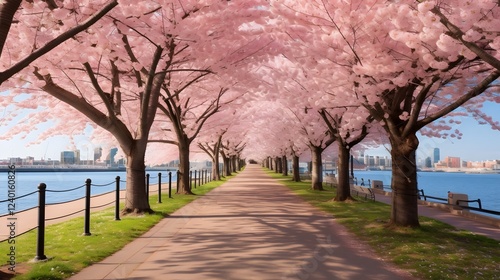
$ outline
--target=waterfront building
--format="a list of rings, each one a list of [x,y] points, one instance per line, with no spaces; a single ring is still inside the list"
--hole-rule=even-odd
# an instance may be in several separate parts
[[[433,155],[433,163],[438,163],[440,160],[440,152],[439,148],[434,148]]]
[[[102,156],[102,148],[100,147],[96,148],[94,150],[94,161],[95,161],[99,160]]]
[[[61,164],[74,164],[74,153],[70,151],[62,151],[61,153],[60,160]]]
[[[115,158],[118,152],[118,148],[112,148],[109,153],[107,157],[106,158],[106,164],[110,166],[114,166],[117,162],[116,162]]]
[[[466,168],[479,169],[500,169],[500,160],[487,160],[485,161],[469,161],[465,162],[464,166],[468,167]]]
[[[460,168],[462,167],[462,163],[460,157],[445,157],[445,159],[441,161],[440,161],[434,165],[436,169],[451,168]]]
[[[23,164],[23,160],[19,157],[14,157],[9,159],[9,164],[12,165],[21,165]]]
[[[425,160],[425,162],[424,166],[427,168],[431,168],[432,166],[432,161],[431,157],[427,157]]]

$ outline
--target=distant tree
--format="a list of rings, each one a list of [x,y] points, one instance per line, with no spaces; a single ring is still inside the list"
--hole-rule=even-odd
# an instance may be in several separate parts
[[[222,141],[223,133],[220,134],[214,141],[210,142],[200,142],[198,143],[198,147],[202,150],[208,155],[209,155],[212,161],[212,167],[211,172],[212,180],[216,181],[221,180],[220,167],[220,160],[219,154],[220,156],[220,150],[222,145]]]
[[[324,109],[320,110],[320,114],[327,125],[331,135],[333,135],[338,145],[338,160],[337,183],[337,190],[335,198],[335,201],[341,201],[352,200],[350,192],[350,186],[349,165],[352,148],[363,140],[368,134],[368,127],[370,123],[370,116],[365,116],[363,119],[363,112],[359,112],[361,108],[343,107],[345,108]],[[330,112],[332,111],[337,113]]]
[[[165,87],[165,94],[162,98],[163,102],[160,106],[161,111],[165,114],[172,124],[172,130],[175,132],[176,140],[157,140],[166,143],[174,144],[178,146],[180,163],[179,168],[179,181],[178,192],[181,194],[192,194],[190,187],[189,177],[190,163],[190,149],[191,143],[195,140],[206,121],[220,110],[221,106],[227,102],[232,102],[233,98],[225,101],[223,98],[228,89],[223,88],[219,89],[217,94],[211,96],[209,92],[204,91],[205,98],[201,99],[192,98],[194,94],[183,94],[182,89],[176,91],[172,91]],[[187,84],[195,83],[205,75],[205,72],[190,80]],[[199,93],[200,89],[198,86],[197,90]]]

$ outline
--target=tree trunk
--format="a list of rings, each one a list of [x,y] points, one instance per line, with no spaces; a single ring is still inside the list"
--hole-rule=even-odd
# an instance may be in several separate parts
[[[151,213],[153,212],[149,204],[149,198],[146,192],[146,185],[145,180],[146,176],[145,167],[145,157],[146,145],[136,141],[134,143],[135,147],[131,149],[132,153],[126,156],[126,185],[127,183],[125,194],[125,207],[122,211],[123,214],[135,213],[133,214]]]
[[[211,177],[213,181],[219,181],[220,179],[220,175],[219,160],[217,157],[212,163],[211,174],[212,172]]]
[[[231,160],[232,172],[236,172],[238,171],[237,166],[237,157],[238,156],[234,155],[232,157],[231,155]]]
[[[294,154],[292,162],[293,174],[293,181],[295,182],[299,182],[301,181],[300,176],[299,161],[299,157],[295,155]]]
[[[274,170],[273,165],[273,161],[272,157],[268,157],[269,165],[270,170]]]
[[[276,156],[278,157],[275,158],[276,172],[277,173],[282,173],[282,166],[281,157]]]
[[[213,181],[217,181],[221,180],[220,172],[219,159],[220,146],[220,142],[214,144],[214,151],[212,159],[212,172],[211,176]]]
[[[190,168],[190,146],[188,142],[183,139],[183,141],[179,141],[178,150],[179,148],[179,170],[178,174],[179,178],[178,180],[179,184],[177,194],[193,194],[191,190],[190,183],[190,178],[189,174]]]
[[[284,176],[288,176],[288,161],[286,155],[283,155],[281,160],[282,162],[282,175]]]
[[[0,23],[1,21],[0,28],[0,56],[3,52],[4,46],[7,39],[12,22],[15,14],[19,8],[23,0],[12,0],[10,1],[5,1],[2,5],[0,11]]]
[[[323,149],[321,147],[311,146],[310,147],[312,155],[312,165],[311,178],[312,182],[311,183],[311,188],[314,190],[323,190],[323,186],[322,185],[323,181],[322,160],[322,153]]]
[[[225,176],[227,176],[231,175],[231,166],[229,157],[223,157],[224,163],[224,170]]]
[[[338,157],[339,158],[337,180],[337,191],[336,196],[334,200],[337,201],[344,201],[353,199],[350,194],[350,177],[349,175],[350,149],[346,147],[343,143],[339,142]]]
[[[392,144],[391,155],[393,164],[392,171],[392,180],[391,184],[392,192],[392,200],[391,223],[398,226],[419,227],[418,213],[417,190],[417,176],[416,159],[415,154],[418,147],[418,139],[415,134],[405,138],[403,142],[397,143],[391,139],[391,146]]]
[[[240,157],[239,154],[236,158],[236,167],[238,171],[238,172],[242,170],[242,162]]]

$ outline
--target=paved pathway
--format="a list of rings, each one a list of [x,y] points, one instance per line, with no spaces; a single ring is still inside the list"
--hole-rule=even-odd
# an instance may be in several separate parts
[[[282,186],[265,173],[259,166],[249,164],[243,172],[223,185],[164,219],[147,233],[126,246],[120,251],[100,262],[85,269],[70,279],[138,279],[222,279],[226,280],[253,279],[312,279],[316,280],[349,279],[412,279],[407,273],[399,270],[376,257],[370,249],[353,239],[349,233],[330,216],[317,210]]]

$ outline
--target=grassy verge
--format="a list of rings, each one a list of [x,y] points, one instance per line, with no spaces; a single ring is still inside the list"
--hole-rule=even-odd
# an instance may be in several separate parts
[[[280,174],[269,172],[270,175],[277,179],[307,201],[325,211],[333,214],[337,221],[345,226],[361,240],[370,245],[384,260],[392,262],[401,268],[409,271],[418,278],[427,279],[500,279],[500,241],[480,236],[470,232],[457,229],[449,225],[436,220],[424,217],[420,218],[421,227],[416,229],[408,228],[396,228],[387,226],[390,215],[390,206],[380,202],[366,201],[362,199],[352,203],[343,203],[330,201],[335,195],[335,190],[330,187],[326,187],[326,191],[321,192],[310,190],[310,183],[304,182],[300,183],[292,182],[290,177],[284,177]]]
[[[157,212],[149,215],[121,217],[120,221],[114,221],[114,208],[92,213],[90,228],[91,236],[83,236],[84,228],[84,217],[73,219],[69,221],[46,227],[45,236],[45,254],[51,260],[37,263],[31,262],[36,254],[36,230],[25,234],[16,238],[16,269],[17,275],[12,279],[41,279],[45,280],[56,279],[65,279],[89,265],[99,261],[119,250],[134,239],[140,236],[169,214],[180,208],[223,183],[232,176],[228,176],[222,181],[213,181],[193,190],[198,195],[177,195],[173,194],[171,199],[162,194],[162,203],[157,203],[158,195],[150,196],[150,206]],[[0,252],[9,252],[9,244],[3,241],[0,245]],[[0,274],[0,279],[9,279],[9,275]],[[2,271],[7,271],[7,267],[3,266]],[[3,259],[7,259],[6,254]]]

